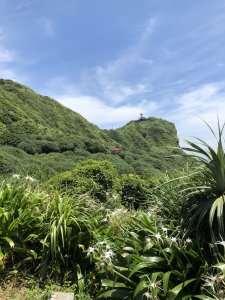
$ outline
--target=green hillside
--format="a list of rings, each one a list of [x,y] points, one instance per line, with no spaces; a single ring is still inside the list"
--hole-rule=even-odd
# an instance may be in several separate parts
[[[181,150],[174,150],[178,142],[175,126],[171,123],[162,119],[150,118],[142,120],[131,121],[126,125],[121,128],[114,130],[102,130],[89,122],[79,114],[63,106],[53,99],[39,95],[30,89],[22,85],[10,80],[0,80],[0,170],[2,175],[17,172],[34,175],[45,178],[50,176],[57,172],[68,170],[74,167],[79,160],[89,158],[100,160],[106,159],[114,163],[120,173],[131,173],[146,174],[154,176],[168,169],[176,168],[182,165],[182,159],[174,156],[172,156]],[[121,149],[121,153],[116,154],[111,153],[114,147]]]

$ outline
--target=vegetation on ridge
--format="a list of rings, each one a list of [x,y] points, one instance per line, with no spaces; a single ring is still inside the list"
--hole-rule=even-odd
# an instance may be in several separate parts
[[[0,80],[0,169],[3,174],[16,172],[29,173],[34,176],[38,177],[47,178],[58,172],[69,170],[74,167],[79,160],[88,158],[93,159],[102,160],[106,159],[114,163],[120,173],[128,173],[147,174],[153,176],[158,175],[167,169],[177,168],[183,165],[183,161],[174,155],[181,151],[173,148],[177,146],[177,136],[175,126],[170,122],[152,117],[142,121],[132,121],[121,128],[114,130],[101,130],[96,126],[90,123],[78,114],[63,106],[51,98],[38,95],[30,89],[24,86],[9,80]],[[121,153],[113,155],[112,150],[115,146],[122,149]],[[39,173],[43,170],[42,174]]]

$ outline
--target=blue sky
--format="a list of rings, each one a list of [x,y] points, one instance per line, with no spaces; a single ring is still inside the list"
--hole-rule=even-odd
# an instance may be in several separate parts
[[[102,128],[116,128],[133,119],[137,119],[142,112],[147,117],[152,116],[163,118],[175,123],[180,139],[188,139],[192,136],[210,139],[210,133],[200,118],[205,120],[215,127],[218,113],[222,123],[225,119],[225,0],[219,0],[113,0],[0,0],[0,77],[15,80],[28,86],[37,92],[54,98],[64,105],[80,113],[90,121]]]

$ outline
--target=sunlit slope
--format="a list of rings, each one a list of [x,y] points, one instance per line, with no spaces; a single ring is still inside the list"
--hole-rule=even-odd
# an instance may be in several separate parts
[[[81,115],[66,108],[53,99],[39,95],[30,89],[24,86],[9,80],[0,80],[0,116],[1,138],[1,143],[18,147],[31,154],[37,153],[60,152],[68,150],[73,150],[78,147],[85,147],[84,143],[90,144],[92,140],[101,143],[103,138],[100,130],[94,125],[85,120]]]
[[[180,157],[174,156],[181,150],[175,150],[178,141],[175,126],[171,123],[162,119],[152,118],[141,120],[132,121],[121,128],[114,130],[102,130],[93,124],[89,122],[79,114],[63,106],[53,99],[39,95],[30,89],[22,85],[10,80],[0,80],[0,170],[2,174],[6,173],[19,172],[33,172],[46,175],[66,170],[72,168],[81,159],[89,158],[98,159],[107,159],[113,162],[116,166],[120,173],[132,173],[156,175],[168,169],[180,167],[183,163]],[[117,154],[113,154],[112,149],[117,147],[122,151]]]

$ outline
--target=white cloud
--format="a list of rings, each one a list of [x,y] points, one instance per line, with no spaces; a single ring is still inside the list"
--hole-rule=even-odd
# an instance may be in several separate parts
[[[90,96],[86,95],[78,96],[66,95],[62,95],[56,97],[59,102],[65,106],[68,107],[74,111],[79,112],[83,116],[89,121],[103,128],[109,128],[112,126],[118,127],[130,121],[131,120],[138,119],[139,115],[145,111],[152,115],[157,109],[157,103],[150,101],[143,100],[139,103],[123,105],[116,107],[106,103],[97,98]]]
[[[49,95],[58,100],[60,103],[74,111],[78,112],[88,120],[102,128],[115,128],[120,127],[132,120],[138,119],[141,112],[147,117],[153,116],[163,118],[174,123],[178,131],[178,135],[181,140],[181,145],[184,145],[183,139],[189,140],[193,136],[201,138],[214,145],[214,139],[210,131],[204,123],[202,119],[209,123],[216,131],[217,125],[217,113],[222,124],[225,120],[225,82],[215,82],[198,86],[178,95],[173,95],[171,99],[157,101],[153,98],[145,97],[140,97],[139,101],[124,103],[115,103],[111,101],[106,101],[104,98],[91,96],[82,92],[79,88],[75,88],[73,84],[67,83],[63,77],[53,79],[49,82],[47,91],[45,89],[45,94]],[[140,94],[145,87],[139,86]],[[128,94],[135,92],[129,90],[125,92]]]
[[[9,79],[25,85],[29,86],[29,77],[27,75],[23,74],[22,73],[17,71],[17,70],[13,68],[1,67],[1,63],[0,66],[0,78],[3,79]]]
[[[53,22],[54,21],[49,18],[44,17],[39,20],[39,22],[43,30],[45,35],[49,37],[54,37],[55,35],[55,27]]]
[[[14,60],[15,56],[13,52],[1,46],[0,47],[0,63],[5,62],[12,62]]]
[[[21,0],[20,3],[17,5],[16,5],[15,9],[18,11],[23,10],[23,11],[31,6],[31,3],[27,1],[22,2]]]
[[[140,48],[141,44],[142,44],[146,42],[149,38],[153,32],[155,28],[156,23],[156,19],[151,17],[146,21],[148,22],[145,22],[144,26],[141,27],[143,28],[140,28],[141,35],[139,36],[141,36],[139,41],[139,45],[138,45]]]
[[[120,53],[118,57],[104,65],[97,66],[92,70],[84,70],[82,77],[82,84],[84,88],[88,89],[90,85],[90,82],[94,83],[95,87],[104,98],[111,101],[116,104],[125,102],[133,96],[141,97],[142,96],[151,90],[151,84],[146,83],[146,78],[141,75],[139,79],[134,82],[130,82],[129,78],[133,78],[137,77],[137,71],[145,72],[146,70],[150,71],[154,62],[152,59],[143,55],[142,51],[145,47],[145,44],[150,37],[154,29],[155,23],[155,19],[149,18],[150,19],[139,28],[139,33],[133,44]]]
[[[214,139],[212,135],[204,122],[204,121],[208,123],[213,129],[217,130],[217,115],[219,118],[222,125],[225,121],[225,82],[216,82],[213,83],[202,85],[185,93],[181,95],[176,96],[174,100],[174,104],[175,108],[169,111],[165,118],[170,120],[175,123],[178,130],[178,135],[183,139],[190,139],[190,137],[197,137],[214,144]]]
[[[15,74],[13,70],[11,69],[5,68],[1,68],[0,71],[0,78],[7,79],[15,80]]]

